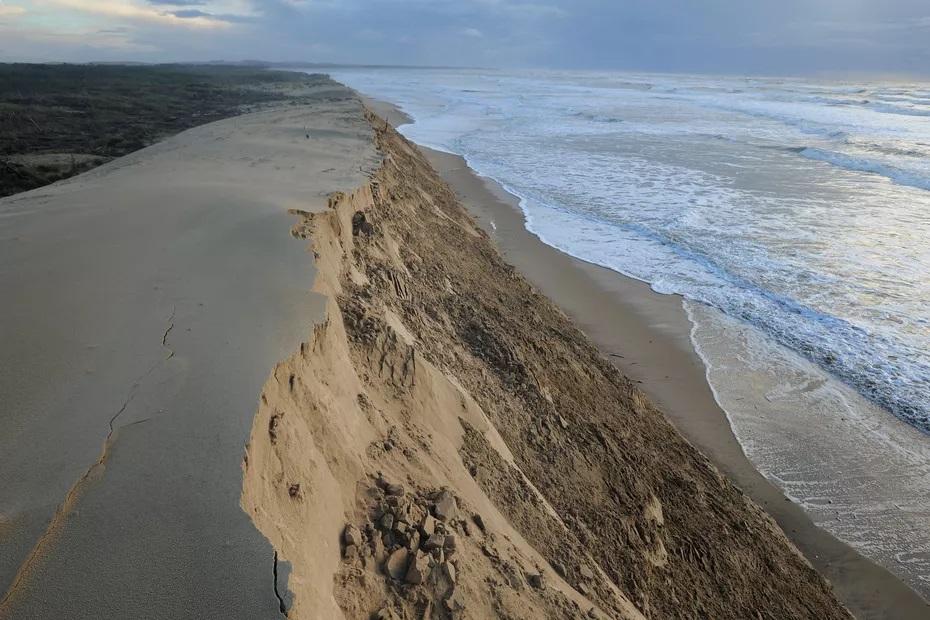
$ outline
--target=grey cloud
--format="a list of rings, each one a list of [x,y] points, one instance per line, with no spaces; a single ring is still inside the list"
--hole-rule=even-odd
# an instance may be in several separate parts
[[[167,5],[172,6],[202,6],[206,4],[206,0],[147,0],[148,4],[156,6],[163,6]]]
[[[614,69],[725,73],[792,74],[819,72],[930,73],[930,4],[925,0],[885,0],[878,2],[831,0],[251,0],[251,16],[220,15],[221,0],[147,0],[181,17],[211,17],[233,23],[235,27],[190,35],[184,32],[135,23],[132,36],[142,49],[160,49],[146,54],[145,60],[176,60],[264,58],[269,60],[360,63]]]
[[[188,18],[205,17],[210,18],[215,17],[211,14],[197,9],[187,9],[185,10],[179,10],[170,12],[176,17],[183,18]]]

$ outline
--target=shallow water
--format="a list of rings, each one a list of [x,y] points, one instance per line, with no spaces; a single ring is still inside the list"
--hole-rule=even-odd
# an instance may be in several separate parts
[[[696,327],[693,338],[708,367],[708,378],[751,460],[830,530],[903,575],[927,595],[930,591],[930,277],[930,84],[862,83],[557,72],[513,73],[466,70],[351,70],[333,76],[366,93],[396,103],[416,121],[401,131],[418,143],[465,156],[471,166],[521,197],[528,228],[547,243],[568,253],[650,283],[656,291],[685,295]]]
[[[708,379],[744,451],[768,478],[811,515],[815,523],[903,578],[926,597],[930,592],[930,443],[922,432],[892,416],[847,385],[754,328],[702,303],[684,302],[693,325],[692,340],[705,363]]]

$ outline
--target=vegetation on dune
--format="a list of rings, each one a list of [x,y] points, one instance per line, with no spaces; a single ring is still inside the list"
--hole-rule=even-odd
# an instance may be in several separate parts
[[[197,65],[80,65],[0,64],[0,197],[32,189],[79,173],[192,127],[268,106],[300,101],[307,89],[330,83],[325,76],[266,70],[258,67]]]

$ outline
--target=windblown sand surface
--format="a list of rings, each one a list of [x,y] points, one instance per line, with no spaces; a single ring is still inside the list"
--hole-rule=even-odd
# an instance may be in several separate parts
[[[280,618],[273,587],[273,550],[240,508],[242,451],[252,423],[259,392],[270,368],[306,333],[322,305],[309,291],[314,269],[303,243],[287,236],[294,219],[286,208],[324,209],[329,191],[356,187],[378,160],[356,97],[332,82],[306,97],[314,104],[234,118],[200,127],[61,183],[0,200],[0,549],[0,619],[89,618]]]
[[[334,194],[325,213],[306,214],[293,234],[310,239],[319,269],[314,289],[327,297],[326,318],[292,356],[278,365],[264,388],[244,462],[243,507],[292,569],[287,593],[279,592],[291,618],[580,618],[849,618],[827,585],[770,520],[673,429],[635,384],[621,375],[562,313],[501,258],[484,233],[416,149],[375,116],[370,117],[384,162],[369,182],[348,194]]]

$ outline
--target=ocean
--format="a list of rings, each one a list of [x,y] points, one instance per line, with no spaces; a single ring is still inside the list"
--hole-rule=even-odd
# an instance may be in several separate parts
[[[930,83],[869,82],[576,72],[413,69],[334,70],[333,77],[368,95],[395,103],[415,120],[400,131],[419,144],[464,156],[472,168],[519,196],[528,229],[546,243],[571,255],[646,282],[658,293],[680,294],[693,325],[692,340],[707,367],[708,380],[749,459],[828,530],[891,569],[926,596],[930,595]]]

